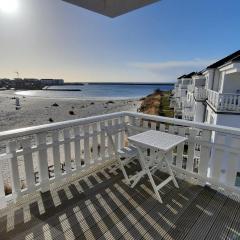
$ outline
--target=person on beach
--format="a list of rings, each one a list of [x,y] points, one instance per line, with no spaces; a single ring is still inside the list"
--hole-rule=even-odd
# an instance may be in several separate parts
[[[20,100],[19,97],[14,98],[16,99],[16,104],[15,102],[16,106],[16,110],[20,109],[21,108],[20,104]]]

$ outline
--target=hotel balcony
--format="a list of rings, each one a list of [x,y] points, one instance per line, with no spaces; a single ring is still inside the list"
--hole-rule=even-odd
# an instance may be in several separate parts
[[[184,120],[193,121],[194,119],[194,113],[192,107],[185,107],[182,112],[182,115]]]
[[[196,101],[205,101],[207,98],[207,89],[206,91],[205,87],[195,87],[194,92],[194,97]]]
[[[196,123],[182,120],[129,112],[111,114],[21,129],[0,132],[1,151],[0,160],[0,239],[133,239],[238,239],[240,235],[240,194],[239,183],[240,171],[239,156],[240,152],[239,145],[240,129]],[[161,189],[163,205],[156,200],[148,178],[144,177],[136,187],[130,188],[125,182],[120,170],[112,171],[111,167],[116,163],[114,151],[106,133],[111,129],[110,133],[113,137],[115,145],[119,148],[127,144],[127,136],[131,133],[137,133],[152,129],[188,137],[186,141],[171,152],[172,158],[171,164],[179,182],[180,188],[176,188],[170,183]],[[155,181],[161,182],[165,175],[166,166],[162,165],[160,169],[155,172]],[[130,175],[140,168],[137,158],[133,163],[129,163],[127,171]],[[150,159],[156,157],[156,151],[147,151],[146,158]],[[211,137],[213,132],[221,136],[218,141],[212,142]]]
[[[170,98],[170,108],[174,108],[176,105],[176,101],[175,97],[171,97],[173,98]]]
[[[182,119],[182,109],[178,108],[175,108],[174,111],[174,116],[175,118]]]
[[[219,93],[215,91],[211,90],[208,90],[208,103],[213,107],[216,112],[240,112],[240,94],[230,93]]]
[[[193,106],[193,104],[190,100],[189,102],[186,98],[186,100],[184,100],[183,104],[183,108],[192,108]]]
[[[174,97],[170,99],[170,107],[175,109],[173,110],[176,111],[180,109],[181,111],[182,107],[182,104],[179,98],[176,98]]]

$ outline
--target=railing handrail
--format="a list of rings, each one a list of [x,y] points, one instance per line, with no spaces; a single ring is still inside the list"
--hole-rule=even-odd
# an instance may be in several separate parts
[[[11,130],[4,131],[0,132],[0,141],[8,140],[14,138],[31,135],[39,133],[45,131],[43,132],[53,131],[59,129],[61,129],[75,126],[79,125],[90,124],[98,121],[102,121],[123,116],[126,114],[123,112],[115,112],[117,113],[113,113],[100,115],[89,117],[72,120],[63,121],[55,123],[46,124],[30,127],[22,128]]]
[[[49,131],[53,131],[58,129],[62,129],[79,125],[90,124],[98,121],[102,121],[116,117],[132,116],[136,116],[154,121],[160,121],[166,123],[174,124],[182,126],[198,128],[205,130],[215,131],[240,136],[240,129],[238,128],[231,127],[218,125],[214,125],[205,123],[198,123],[190,121],[180,119],[164,117],[160,116],[151,115],[140,113],[125,111],[121,111],[123,112],[119,112],[89,117],[72,120],[64,121],[55,123],[47,124],[31,127],[17,129],[0,132],[0,141],[8,140],[14,138],[36,134],[45,131],[45,132]]]
[[[232,135],[236,135],[240,136],[240,128],[228,127],[229,126],[216,125],[205,123],[198,123],[190,121],[180,119],[163,117],[161,116],[157,116],[140,113],[127,112],[123,112],[129,116],[136,116],[154,121],[159,121],[165,123],[175,124],[176,125],[188,127],[199,128],[204,130],[215,131],[222,133],[230,134]]]
[[[221,96],[226,96],[224,95],[229,96],[240,96],[240,94],[234,93],[221,93],[210,89],[206,90],[208,91]]]
[[[199,91],[206,90],[205,86],[195,86],[195,90],[201,90]]]

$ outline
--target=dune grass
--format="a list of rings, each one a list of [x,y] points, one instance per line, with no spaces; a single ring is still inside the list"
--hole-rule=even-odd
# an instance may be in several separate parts
[[[170,99],[169,99],[171,92],[169,91],[165,91],[157,90],[152,94],[148,95],[147,97],[142,99],[142,103],[139,109],[139,111],[147,114],[163,116],[168,117],[172,117],[174,116],[174,112],[173,111],[170,107]]]

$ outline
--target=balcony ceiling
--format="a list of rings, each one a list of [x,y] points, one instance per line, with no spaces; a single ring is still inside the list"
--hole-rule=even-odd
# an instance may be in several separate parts
[[[142,7],[159,1],[161,0],[63,0],[63,1],[82,7],[87,9],[104,15],[113,18],[131,11]]]

